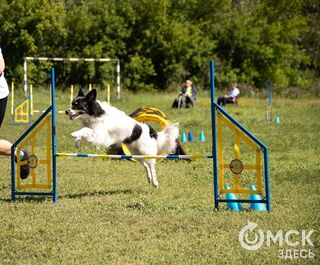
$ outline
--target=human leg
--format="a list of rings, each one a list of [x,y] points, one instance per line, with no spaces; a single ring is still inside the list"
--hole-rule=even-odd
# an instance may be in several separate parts
[[[195,104],[195,100],[194,97],[190,96],[192,97],[186,96],[185,97],[185,102],[186,108],[190,108],[189,107],[190,104],[193,108]]]
[[[190,99],[189,97],[190,103],[192,106],[193,108],[195,105],[195,98],[194,97],[190,97]]]
[[[180,99],[181,99],[180,103],[181,101],[180,108],[186,107],[186,97],[183,95],[181,95]]]
[[[225,97],[225,104],[229,104],[227,103],[231,104],[229,103],[234,103],[234,102],[233,98],[229,97]]]
[[[2,139],[0,139],[0,155],[10,156],[11,154],[11,149],[12,145],[9,141]],[[6,108],[7,103],[7,99],[8,97],[1,99],[0,100],[0,128],[4,119]],[[25,164],[20,166],[20,175],[21,179],[26,179],[29,175],[30,169],[28,164]],[[15,157],[19,156],[21,161],[24,161],[28,159],[29,155],[27,150],[22,151],[18,152],[19,151],[15,150]]]
[[[11,148],[12,144],[8,141],[6,140],[0,139],[0,155],[4,155],[9,156],[11,155]]]
[[[8,141],[6,140],[0,139],[0,155],[10,156],[11,154],[11,148],[12,144]],[[30,169],[28,164],[27,163],[25,164],[20,166],[20,175],[21,179],[26,179],[29,175]],[[19,156],[20,157],[20,161],[24,161],[28,160],[29,156],[29,154],[27,150],[19,151],[17,149],[13,152],[15,153],[15,157]]]
[[[220,96],[220,98],[219,96],[217,102],[219,106],[224,105],[225,105],[224,100],[224,96]]]
[[[1,140],[0,138],[0,155],[5,155],[10,156],[11,154],[11,148],[12,144],[9,141],[5,140]],[[2,124],[2,123],[4,119],[6,108],[7,102],[7,98],[9,97],[5,97],[5,98],[0,99],[0,128]]]
[[[4,97],[6,98],[0,99],[0,128],[2,124],[2,123],[4,119],[6,109],[7,103],[7,101],[8,97]]]

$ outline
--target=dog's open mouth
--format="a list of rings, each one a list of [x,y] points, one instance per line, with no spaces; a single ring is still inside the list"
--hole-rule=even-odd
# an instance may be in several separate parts
[[[66,112],[69,117],[70,120],[73,120],[79,117],[80,115],[85,114],[86,114],[86,112],[81,110],[76,110],[78,111],[70,111]]]
[[[80,116],[81,113],[80,112],[73,114],[69,114],[70,121],[71,120],[75,119],[79,116]]]
[[[73,110],[69,108],[69,109],[65,111],[65,114],[68,115],[70,120],[73,120],[77,118],[81,115],[86,113],[85,111],[81,110]]]

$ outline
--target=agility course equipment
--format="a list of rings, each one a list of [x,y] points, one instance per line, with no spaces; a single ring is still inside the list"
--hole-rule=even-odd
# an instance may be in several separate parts
[[[55,132],[56,128],[54,115],[55,111],[55,104],[52,104],[26,131],[11,147],[11,187],[12,201],[15,201],[17,195],[37,196],[51,196],[55,204],[57,200],[56,175],[55,170],[56,158],[55,153],[56,143]],[[30,168],[30,176],[25,180],[20,180],[20,166],[27,163]],[[19,156],[15,157],[14,152],[15,150],[19,151],[26,148],[30,150],[30,154],[28,159],[24,161],[21,161]],[[44,134],[45,142],[38,143],[39,134]],[[54,100],[54,89],[52,89],[52,95]],[[51,78],[54,79],[54,73]],[[50,82],[54,84],[54,80]]]
[[[31,107],[30,102],[30,98],[29,96],[27,97],[21,102],[16,106],[14,106],[14,99],[15,93],[14,86],[14,82],[12,82],[11,85],[11,114],[13,121],[13,122],[15,125],[20,124],[30,124]]]
[[[241,204],[242,203],[236,202],[227,202],[227,209],[229,209],[233,211],[239,211],[243,210],[243,208]],[[231,200],[238,200],[237,196],[233,193],[229,193],[230,187],[231,186],[225,185],[225,189],[227,190],[226,197],[226,199]]]
[[[120,60],[116,58],[58,58],[52,57],[54,58],[44,57],[25,57],[24,60],[24,90],[26,94],[27,92],[28,82],[27,69],[27,65],[28,61],[43,61],[64,62],[97,62],[108,63],[106,62],[116,63],[116,91],[117,97],[119,100],[121,95],[120,76]]]
[[[153,121],[160,124],[161,128],[164,128],[170,124],[171,124],[170,120],[167,117],[160,109],[154,107],[146,106],[145,107],[141,107],[129,115],[131,117],[140,122]]]
[[[35,113],[43,113],[46,111],[44,110],[34,109],[33,90],[33,86],[31,83],[29,87],[30,95],[30,107],[31,111],[30,112],[32,116]],[[74,86],[72,83],[70,86],[70,100],[69,104],[71,105],[74,98]],[[106,89],[106,98],[108,103],[110,104],[110,84],[107,84]],[[58,110],[57,113],[64,114],[65,112],[65,110]],[[92,88],[92,84],[89,84],[89,92]],[[51,103],[51,98],[50,101]]]
[[[188,141],[189,142],[195,142],[193,135],[191,131],[188,131],[187,135],[189,136],[187,137],[185,132],[182,132],[181,138],[181,142],[184,143]],[[199,142],[205,142],[205,136],[203,131],[201,130],[200,129],[199,136]]]
[[[34,131],[40,132],[37,126],[42,126],[42,120],[51,119],[51,123],[46,123],[51,125],[51,139],[47,137],[46,150],[47,155],[45,159],[39,159],[37,147],[31,147],[31,158],[27,162],[31,168],[31,179],[37,180],[37,174],[35,165],[41,165],[33,161],[40,161],[50,169],[51,167],[51,177],[47,176],[47,187],[41,186],[41,189],[49,188],[47,191],[43,191],[36,185],[30,186],[31,191],[21,190],[21,183],[19,184],[15,175],[15,166],[18,168],[23,161],[17,160],[16,165],[14,162],[14,155],[12,155],[12,200],[15,200],[16,195],[41,195],[52,196],[54,202],[57,201],[56,185],[57,181],[56,172],[56,158],[61,156],[74,157],[87,157],[110,158],[129,159],[133,158],[158,159],[211,159],[213,164],[213,188],[214,208],[218,209],[220,203],[255,203],[264,204],[267,210],[271,211],[269,181],[268,158],[268,151],[267,147],[232,117],[223,109],[214,102],[214,62],[210,61],[211,79],[211,107],[212,129],[212,154],[198,155],[178,155],[156,156],[126,155],[92,154],[85,154],[61,152],[57,152],[56,147],[56,117],[55,94],[55,85],[54,68],[51,72],[52,92],[52,104],[47,110],[13,146],[12,152],[16,148],[20,149],[33,139],[32,143],[36,141],[37,137]],[[260,195],[253,200],[248,197],[251,195]],[[226,195],[231,193],[237,195],[231,198]],[[255,190],[248,188],[251,185],[255,185]],[[230,136],[232,136],[234,143],[230,144]]]
[[[193,142],[194,141],[192,133],[189,131],[188,134],[188,140],[189,142]]]
[[[31,115],[33,115],[35,113],[43,113],[47,110],[34,109],[33,91],[33,86],[34,85],[30,84],[30,99],[31,111]],[[70,105],[72,101],[74,96],[74,86],[75,85],[71,84],[70,89]],[[59,113],[64,114],[65,112],[66,111],[58,110],[57,113]],[[50,102],[52,101],[50,97]],[[50,88],[51,90],[51,87]],[[50,94],[51,96],[51,93]]]
[[[266,209],[265,204],[255,202],[251,202],[250,204],[250,208],[253,210],[258,211],[265,211]],[[255,201],[260,201],[261,199],[260,195],[256,194],[250,194],[250,200]],[[256,190],[255,186],[253,185],[251,185],[250,188],[250,190]]]
[[[14,111],[13,120],[14,124],[29,124],[30,122],[30,98],[28,97],[20,103],[15,107],[14,106]]]
[[[217,126],[212,126],[212,134],[213,138],[212,151],[213,155],[214,193],[215,208],[218,208],[219,203],[224,202],[250,203],[254,201],[246,198],[233,199],[224,199],[223,195],[227,193],[234,193],[240,195],[244,195],[257,194],[261,195],[261,200],[257,202],[266,204],[267,209],[271,211],[270,200],[269,173],[268,156],[268,148],[249,131],[238,122],[214,101],[214,74],[211,74],[211,100],[212,124]],[[234,138],[233,153],[233,159],[228,163],[225,162],[226,153],[225,148],[224,139],[227,134],[222,133],[226,130],[232,133]],[[245,158],[246,165],[240,157],[240,147],[243,148],[247,147],[248,152],[253,153],[251,160]],[[249,185],[246,181],[250,173],[256,184],[257,189],[253,190],[244,187]],[[227,181],[233,184],[229,191],[225,187]],[[210,64],[211,73],[215,73],[213,60]]]
[[[187,142],[187,140],[185,132],[182,132],[181,139],[182,144],[183,143]]]
[[[265,120],[268,124],[268,122],[272,123],[272,81],[270,81],[269,86],[268,88],[267,83],[264,84],[264,88],[265,106]]]
[[[203,131],[200,131],[199,137],[199,141],[201,142],[205,142],[205,136]]]

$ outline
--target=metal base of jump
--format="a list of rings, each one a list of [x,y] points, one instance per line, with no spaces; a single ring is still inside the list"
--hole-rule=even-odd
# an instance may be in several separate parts
[[[12,154],[15,148],[21,149],[21,142],[25,147],[30,140],[32,143],[31,154],[28,161],[15,160],[14,155],[12,155],[12,200],[14,201],[17,195],[42,196],[50,196],[56,204],[57,196],[56,158],[64,156],[69,157],[125,159],[211,159],[213,164],[213,186],[214,208],[218,209],[220,203],[252,203],[265,204],[267,211],[271,210],[270,198],[268,160],[268,150],[266,146],[218,105],[214,101],[214,63],[212,60],[210,64],[211,72],[211,107],[212,129],[212,154],[198,155],[161,155],[157,156],[135,155],[84,154],[56,152],[56,118],[57,112],[55,102],[55,78],[54,69],[51,70],[51,79],[52,85],[51,94],[52,104],[48,109],[14,144],[12,148]],[[35,145],[37,134],[33,131],[40,132],[39,126],[46,127],[42,124],[47,120],[51,120],[47,128],[51,136],[47,136],[47,150],[42,160],[37,158],[37,151]],[[29,163],[31,170],[31,183],[24,185],[24,181],[15,176],[15,167],[18,168],[24,164]],[[224,138],[223,132],[229,130],[228,135],[233,134],[235,141],[232,152],[232,157],[227,160],[225,153]],[[36,170],[39,165],[46,165],[47,171],[47,175],[45,178],[45,184],[38,184]],[[253,153],[253,159],[246,161],[246,157],[242,158],[240,150],[248,145],[247,150]],[[247,188],[249,179],[256,187],[255,189]],[[230,199],[229,194],[237,194],[239,198],[234,196]],[[254,200],[251,196],[256,196]],[[252,176],[250,180],[248,176]]]

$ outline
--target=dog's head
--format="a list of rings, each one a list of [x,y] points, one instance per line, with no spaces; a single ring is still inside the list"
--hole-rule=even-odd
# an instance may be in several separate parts
[[[65,114],[68,115],[71,120],[76,119],[82,116],[83,117],[89,115],[87,116],[92,116],[96,117],[102,115],[104,112],[100,105],[96,100],[97,94],[97,90],[93,89],[86,95],[84,95],[83,90],[82,92],[81,87],[77,96],[72,102],[71,106],[65,111]]]

